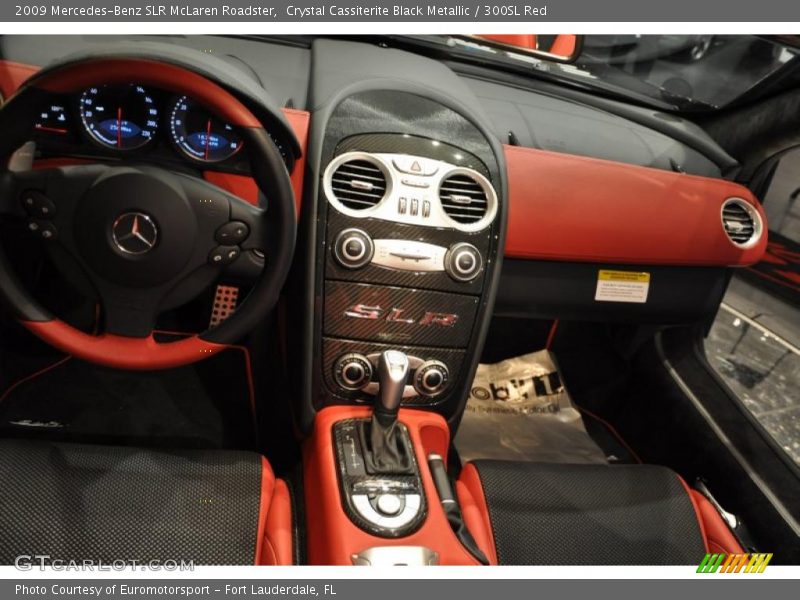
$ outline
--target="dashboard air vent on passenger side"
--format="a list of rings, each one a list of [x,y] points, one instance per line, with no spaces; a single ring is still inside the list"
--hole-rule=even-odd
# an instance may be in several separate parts
[[[352,159],[341,164],[332,174],[330,184],[332,193],[343,206],[353,210],[366,210],[378,204],[386,195],[387,181],[384,171],[371,161],[363,159]]]
[[[756,241],[760,237],[761,229],[761,223],[760,216],[750,204],[739,198],[730,198],[723,203],[722,214],[722,221],[725,232],[729,239],[735,244],[739,246],[747,246]]]
[[[439,190],[439,194],[443,210],[453,220],[462,224],[471,224],[480,221],[486,214],[488,210],[488,202],[486,192],[481,184],[471,176],[459,173],[446,177],[442,182]]]

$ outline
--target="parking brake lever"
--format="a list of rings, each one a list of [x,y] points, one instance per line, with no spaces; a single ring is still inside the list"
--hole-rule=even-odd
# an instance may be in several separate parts
[[[486,556],[481,550],[465,524],[462,513],[448,476],[443,458],[437,454],[428,454],[428,465],[444,511],[454,533],[466,550],[479,562],[484,565],[490,564]]]

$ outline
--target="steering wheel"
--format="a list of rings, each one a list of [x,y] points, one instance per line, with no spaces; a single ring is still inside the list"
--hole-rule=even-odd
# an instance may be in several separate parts
[[[254,116],[252,97],[241,94],[247,104],[226,86],[184,65],[150,57],[86,58],[46,69],[33,77],[0,109],[0,165],[0,217],[16,218],[55,250],[66,253],[94,287],[102,309],[104,325],[100,335],[87,334],[52,315],[24,288],[0,246],[0,296],[27,329],[59,350],[94,363],[130,370],[171,368],[206,359],[242,337],[275,305],[288,273],[295,245],[296,220],[293,190],[283,158],[262,124],[265,105],[258,106],[262,120]],[[14,151],[30,139],[41,103],[53,93],[78,93],[93,85],[135,83],[189,96],[238,130],[249,156],[252,176],[267,200],[267,207],[257,207],[193,175],[151,165],[94,163],[17,172],[6,167]],[[252,251],[264,256],[264,265],[246,299],[229,318],[213,329],[170,343],[160,343],[152,335],[158,313],[186,302],[211,286],[229,263]],[[233,239],[222,234],[226,226],[237,229]],[[74,272],[61,268],[63,275],[74,278]]]

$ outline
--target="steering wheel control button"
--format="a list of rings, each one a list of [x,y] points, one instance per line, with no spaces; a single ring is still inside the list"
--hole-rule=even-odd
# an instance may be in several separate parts
[[[28,230],[47,242],[57,239],[57,230],[53,224],[49,222],[40,220],[32,219],[28,221],[27,226]]]
[[[377,497],[376,503],[376,507],[381,514],[388,516],[394,516],[400,513],[404,504],[400,497],[394,494],[382,494]]]
[[[479,251],[473,245],[466,243],[458,243],[451,247],[445,259],[445,269],[451,277],[457,281],[466,282],[470,281],[476,278],[483,268],[483,260]]]
[[[356,391],[362,389],[370,380],[372,376],[372,365],[368,359],[363,355],[357,353],[345,354],[337,360],[334,367],[334,375],[337,382],[343,389],[350,391]]]
[[[218,228],[215,234],[215,240],[222,245],[231,246],[240,244],[246,240],[250,233],[249,228],[244,222],[236,221],[231,221]]]
[[[374,246],[370,237],[363,231],[359,229],[346,229],[339,233],[334,244],[334,256],[337,262],[342,266],[349,269],[357,269],[366,265],[371,261],[374,251]]]
[[[21,203],[24,210],[29,216],[41,219],[49,219],[54,217],[56,212],[56,206],[45,194],[37,190],[26,190],[21,197]]]
[[[241,250],[235,246],[219,246],[210,252],[208,259],[209,264],[216,266],[226,266],[238,259],[241,254]]]
[[[444,391],[447,387],[449,379],[449,369],[445,364],[439,361],[432,360],[424,363],[417,368],[414,377],[414,389],[421,395],[429,397],[438,395]]]

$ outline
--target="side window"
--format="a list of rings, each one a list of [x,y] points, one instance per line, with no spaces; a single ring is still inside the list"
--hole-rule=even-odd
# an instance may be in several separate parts
[[[706,354],[711,365],[765,429],[796,463],[800,464],[800,146],[784,154],[775,168],[768,190],[762,199],[769,226],[769,243],[766,255],[760,263],[736,273],[731,282],[719,312],[705,344]]]

